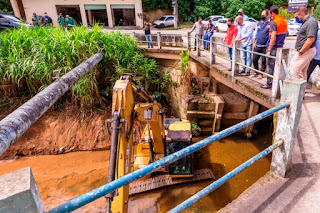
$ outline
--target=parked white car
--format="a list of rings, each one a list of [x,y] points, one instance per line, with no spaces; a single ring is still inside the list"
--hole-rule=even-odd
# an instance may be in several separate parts
[[[220,19],[219,19],[216,24],[215,27],[215,29],[218,33],[219,31],[226,32],[228,28],[228,27],[227,23],[228,19],[224,18]]]
[[[249,22],[252,24],[254,31],[256,29],[257,23],[258,21],[252,18],[249,18]]]
[[[209,20],[212,20],[212,23],[216,26],[217,21],[220,19],[224,18],[224,16],[215,15],[211,15],[213,16],[210,16],[204,19],[202,22],[205,26],[208,24]]]
[[[174,16],[172,15],[166,15],[162,17],[158,20],[154,21],[153,25],[155,26],[153,27],[160,28],[165,28],[163,27],[173,26],[174,24]]]
[[[296,36],[299,31],[299,30],[301,26],[302,25],[294,21],[288,20],[287,21],[288,25],[287,32],[287,36]]]

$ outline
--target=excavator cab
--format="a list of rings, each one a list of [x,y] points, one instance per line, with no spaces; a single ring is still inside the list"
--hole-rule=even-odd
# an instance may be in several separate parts
[[[169,155],[187,147],[192,144],[192,137],[191,122],[189,121],[175,118],[173,119],[165,119],[166,147],[167,154]],[[193,156],[189,155],[173,163],[168,166],[168,173],[170,177],[174,178],[193,177]]]

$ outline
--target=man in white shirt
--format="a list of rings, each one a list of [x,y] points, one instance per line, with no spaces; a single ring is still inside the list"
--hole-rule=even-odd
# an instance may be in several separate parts
[[[242,16],[238,15],[235,20],[238,24],[238,34],[236,40],[237,41],[241,41],[242,43],[242,49],[249,50],[247,51],[252,51],[253,37],[253,27],[249,22],[245,22]],[[247,66],[250,67],[251,67],[252,63],[252,54],[248,52],[243,51],[242,62],[242,64]],[[249,77],[250,74],[250,69],[245,67],[242,67],[242,71],[239,73],[242,73]]]

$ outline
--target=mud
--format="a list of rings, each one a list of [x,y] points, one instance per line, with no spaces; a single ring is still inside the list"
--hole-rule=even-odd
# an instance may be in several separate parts
[[[87,152],[77,152],[59,155],[29,157],[25,157],[15,160],[0,161],[0,175],[4,174],[29,166],[31,167],[42,198],[47,211],[48,210],[82,194],[94,189],[106,183],[109,157],[109,151],[101,151]],[[211,145],[195,155],[196,160],[195,164],[199,168],[210,168],[218,179],[271,144],[271,135],[266,134],[254,141],[250,141],[237,136],[232,136]],[[218,210],[223,207],[234,199],[266,173],[269,169],[271,156],[262,159],[212,193],[197,202],[189,208],[186,212],[213,212]],[[182,184],[159,189],[149,192],[141,193],[130,198],[129,207],[130,213],[141,212],[166,212],[185,200],[211,183],[213,181],[204,181],[195,183]],[[106,203],[104,198],[100,198],[94,202],[76,211],[77,212],[104,212]],[[195,138],[194,142],[198,141],[202,138]]]

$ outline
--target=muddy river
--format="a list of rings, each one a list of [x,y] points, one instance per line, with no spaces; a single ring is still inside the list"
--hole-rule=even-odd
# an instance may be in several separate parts
[[[0,175],[4,174],[29,166],[31,167],[42,198],[46,209],[48,210],[69,200],[75,197],[98,187],[106,183],[107,177],[107,170],[109,158],[109,151],[99,151],[91,152],[77,152],[59,155],[48,155],[33,157],[25,157],[15,160],[0,161]],[[218,179],[219,178],[270,145],[271,141],[271,134],[258,137],[259,139],[248,140],[241,136],[232,136],[215,143],[204,149],[196,160],[196,165],[200,168],[210,168]],[[271,156],[267,156],[222,186],[214,192],[194,204],[184,212],[213,212],[218,210],[223,207],[241,194],[246,189],[266,173],[269,169]],[[166,212],[205,187],[213,181],[203,181],[201,182],[183,184],[160,189],[135,195],[130,198],[129,206],[130,212]],[[104,212],[106,203],[104,198],[100,198],[94,202],[74,212]],[[195,142],[202,138],[195,138]]]

